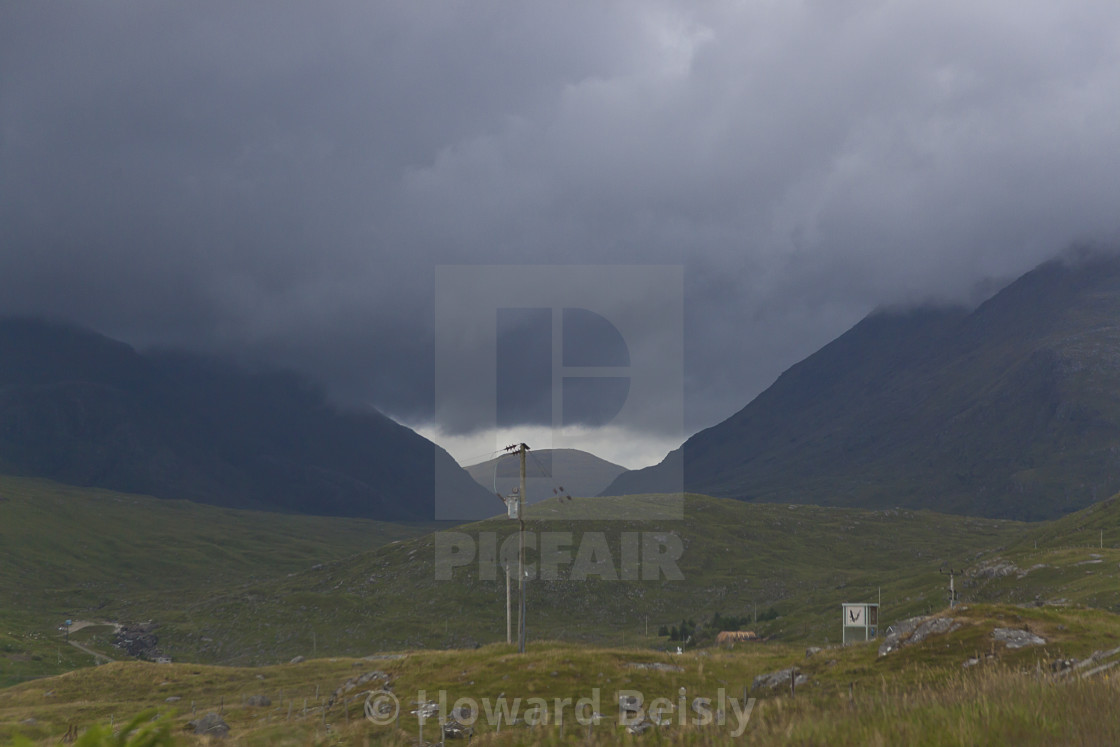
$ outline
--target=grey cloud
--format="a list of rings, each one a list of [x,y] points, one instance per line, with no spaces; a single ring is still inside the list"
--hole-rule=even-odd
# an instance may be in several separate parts
[[[434,268],[446,264],[684,264],[686,429],[709,425],[740,407],[780,372],[877,306],[935,299],[971,300],[978,283],[1015,276],[1079,239],[1115,241],[1120,190],[1119,6],[1112,2],[775,3],[693,2],[452,3],[432,1],[401,3],[5,3],[0,10],[0,311],[64,315],[141,345],[182,345],[282,363],[321,377],[340,399],[367,402],[414,423],[432,416]],[[659,344],[654,330],[629,345]]]

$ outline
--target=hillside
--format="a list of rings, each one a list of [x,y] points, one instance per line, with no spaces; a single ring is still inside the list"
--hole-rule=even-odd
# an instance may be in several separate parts
[[[416,651],[363,658],[334,658],[255,668],[218,667],[192,664],[113,663],[0,691],[0,740],[19,734],[53,745],[72,726],[82,731],[98,723],[120,725],[150,708],[168,721],[177,744],[214,744],[210,738],[194,736],[189,723],[207,713],[221,714],[233,744],[416,745],[422,732],[426,744],[438,743],[440,718],[461,701],[477,712],[472,745],[632,744],[627,725],[648,723],[641,743],[693,745],[785,744],[1115,744],[1120,738],[1120,724],[1113,716],[1120,683],[1107,667],[1114,666],[1120,618],[1097,610],[1026,610],[1010,606],[976,605],[938,613],[951,628],[881,657],[876,643],[824,648],[809,657],[804,647],[774,642],[672,655],[633,648],[604,648],[553,642],[532,643],[523,656],[504,644],[474,650]],[[619,695],[640,693],[643,709],[653,710],[659,697],[666,717],[650,732],[647,717],[622,713]],[[1012,646],[999,640],[998,631],[1027,631],[1044,645]],[[442,711],[421,724],[414,712],[422,695]],[[387,706],[376,724],[364,718],[366,701],[376,697]],[[700,721],[695,698],[711,701],[712,723]],[[538,724],[528,715],[536,703],[544,703],[549,717]],[[792,694],[783,673],[796,672],[796,689]],[[778,673],[776,686],[766,686],[766,674]],[[577,712],[580,699],[590,704]]]
[[[623,474],[603,492],[610,496],[668,490],[683,458],[686,490],[736,499],[872,507],[900,506],[974,515],[1034,520],[1059,516],[1098,501],[1120,488],[1120,260],[1098,258],[1074,263],[1054,261],[1033,270],[972,311],[933,308],[876,312],[810,357],[789,369],[768,389],[732,417],[691,437],[659,465]]]
[[[874,601],[880,591],[894,614],[909,616],[939,607],[944,602],[944,581],[937,568],[963,562],[1021,537],[1024,526],[1013,522],[891,510],[881,511],[745,503],[687,495],[684,518],[650,519],[665,501],[660,495],[613,499],[546,500],[529,510],[529,532],[568,532],[573,558],[582,542],[605,538],[609,563],[621,574],[621,533],[644,532],[647,538],[678,536],[685,549],[678,565],[684,580],[569,579],[566,575],[528,583],[529,638],[552,638],[601,644],[668,645],[656,630],[690,617],[698,621],[717,613],[755,617],[776,608],[773,619],[760,622],[760,632],[797,640],[836,640],[835,620],[841,601]],[[251,583],[188,600],[176,608],[153,612],[177,658],[228,664],[264,664],[306,654],[313,632],[321,650],[343,655],[404,648],[465,647],[505,640],[505,577],[499,570],[491,581],[482,577],[476,564],[455,569],[453,582],[435,578],[436,534],[395,543],[288,577]],[[503,518],[456,527],[454,536],[484,537],[492,531],[498,544],[515,534],[516,524]],[[570,520],[565,515],[584,517],[593,509],[614,516],[623,510],[643,520],[619,521]]]
[[[1114,499],[1051,523],[1032,524],[903,510],[872,510],[750,503],[688,495],[683,519],[648,519],[638,522],[568,520],[565,515],[585,516],[589,505],[616,515],[618,508],[599,504],[618,502],[634,515],[650,517],[666,499],[658,496],[544,501],[529,511],[529,532],[569,532],[572,558],[585,538],[606,537],[607,562],[621,575],[621,533],[638,531],[653,537],[678,536],[682,543],[681,580],[570,579],[562,562],[557,577],[528,583],[528,636],[609,645],[668,646],[657,630],[690,619],[702,624],[716,613],[750,618],[758,633],[784,640],[824,643],[837,641],[837,615],[842,602],[882,601],[885,622],[937,611],[947,602],[948,577],[939,571],[958,568],[957,587],[961,601],[1058,606],[1091,606],[1120,614],[1115,588],[1120,576],[1120,499]],[[476,563],[454,569],[454,581],[435,579],[435,535],[398,542],[286,578],[245,585],[168,613],[164,630],[185,658],[233,664],[267,663],[303,653],[313,630],[320,644],[341,655],[406,648],[467,647],[504,640],[504,577],[499,569],[492,581],[482,578]],[[515,533],[511,521],[495,519],[455,528],[478,541],[492,531],[498,544]]]
[[[573,449],[544,449],[530,451],[526,461],[526,474],[528,501],[534,503],[554,496],[561,486],[565,493],[575,496],[597,496],[621,474],[627,472],[625,468],[584,451]],[[487,461],[466,467],[467,472],[484,488],[508,496],[520,481],[520,460],[516,454],[507,454]]]
[[[0,478],[0,596],[9,602],[0,613],[0,648],[5,682],[92,664],[93,658],[65,648],[54,629],[62,619],[131,623],[152,621],[161,651],[176,660],[236,665],[277,663],[299,655],[357,656],[380,650],[469,647],[505,640],[504,575],[483,578],[477,563],[455,568],[452,581],[436,577],[436,543],[449,537],[497,544],[514,534],[515,523],[499,518],[427,534],[433,527],[229,510],[183,502],[71,488],[34,480]],[[1032,524],[903,510],[869,510],[766,504],[687,496],[683,518],[655,519],[659,507],[675,505],[660,496],[543,501],[528,511],[528,531],[567,538],[570,559],[558,563],[558,576],[528,583],[528,638],[660,649],[675,646],[659,630],[692,619],[702,630],[716,613],[742,618],[762,636],[816,645],[837,641],[837,615],[841,602],[882,601],[884,623],[935,611],[946,603],[947,578],[938,570],[954,567],[961,601],[1073,607],[1086,605],[1120,613],[1115,593],[1120,555],[1120,499],[1112,499],[1056,521]],[[683,578],[612,579],[626,568],[623,534],[635,532],[635,544],[679,538],[683,552],[677,564]],[[583,544],[598,542],[602,574],[579,581],[568,573]],[[103,629],[83,641],[105,655],[120,658]],[[593,511],[646,518],[631,521],[572,519]]]
[[[0,319],[0,473],[49,478],[58,482],[236,507],[393,520],[432,520],[435,471],[439,469],[441,484],[465,502],[494,503],[442,448],[375,411],[346,411],[331,405],[315,386],[290,373],[248,371],[222,361],[169,352],[141,354],[128,346],[80,328],[38,320]]]
[[[235,510],[181,501],[67,486],[43,480],[0,476],[0,653],[0,687],[36,675],[92,664],[89,657],[58,643],[54,630],[65,618],[135,622],[151,619],[153,611],[177,608],[185,598],[194,599],[255,580],[278,578],[400,539],[427,533],[435,524],[393,524],[363,520]]]

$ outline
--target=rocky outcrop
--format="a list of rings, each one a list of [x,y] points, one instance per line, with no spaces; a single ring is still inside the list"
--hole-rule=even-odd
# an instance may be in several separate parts
[[[1014,649],[1034,645],[1045,645],[1046,640],[1043,638],[1026,630],[1005,628],[995,628],[992,634],[996,641],[1003,642],[1008,649]]]
[[[939,635],[955,631],[961,627],[961,623],[950,617],[934,616],[930,617],[916,617],[894,624],[888,628],[886,637],[879,647],[878,655],[883,656],[904,647],[922,642],[931,635]]]
[[[163,653],[158,647],[158,638],[154,632],[157,626],[150,622],[121,625],[114,636],[113,645],[123,650],[132,657],[154,661],[160,659],[165,658]]]
[[[389,689],[389,684],[390,676],[385,672],[378,670],[373,670],[348,680],[333,692],[328,703],[328,708],[339,702],[352,691],[363,685],[376,681],[381,683],[378,689]]]
[[[808,682],[808,677],[800,673],[799,669],[795,667],[791,667],[755,677],[751,687],[752,690],[760,688],[771,689],[782,686],[788,686],[792,677],[795,687],[799,686]]]
[[[221,738],[228,736],[230,729],[228,725],[218,713],[211,712],[198,719],[188,722],[188,727],[192,729],[196,735]]]

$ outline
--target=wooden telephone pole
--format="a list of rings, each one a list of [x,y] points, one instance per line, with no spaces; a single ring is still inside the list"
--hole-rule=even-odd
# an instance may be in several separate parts
[[[954,579],[955,575],[961,573],[961,571],[950,568],[949,570],[939,569],[940,573],[944,575],[949,575],[949,599],[950,609],[955,607],[957,596],[955,589]]]
[[[519,653],[525,653],[526,639],[525,619],[526,615],[526,602],[525,585],[526,581],[525,566],[525,524],[524,513],[526,493],[526,454],[529,448],[525,443],[507,446],[504,451],[510,452],[517,451],[520,457],[520,486],[518,498],[519,542],[518,581],[519,600],[518,631]]]

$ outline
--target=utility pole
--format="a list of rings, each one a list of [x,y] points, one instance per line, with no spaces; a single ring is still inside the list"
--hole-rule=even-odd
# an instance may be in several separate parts
[[[949,575],[949,603],[951,609],[955,607],[957,596],[955,591],[954,578],[955,574],[961,573],[962,571],[950,568],[947,572],[943,568],[938,571],[943,575]]]
[[[520,454],[520,479],[519,512],[520,531],[519,544],[519,564],[520,568],[519,579],[520,606],[519,621],[519,653],[524,654],[526,645],[526,599],[525,586],[526,582],[525,573],[525,520],[524,515],[526,492],[526,455],[528,448],[526,444],[521,443],[519,448]]]
[[[517,451],[520,457],[520,489],[518,499],[519,541],[519,550],[518,573],[519,605],[518,627],[519,633],[519,653],[525,653],[526,637],[526,602],[525,585],[526,581],[525,568],[525,521],[524,514],[526,491],[526,454],[529,448],[524,442],[519,444],[507,446],[504,451],[510,452]]]
[[[506,589],[506,622],[507,644],[512,644],[511,589],[510,569],[508,561],[504,565],[505,569]]]

